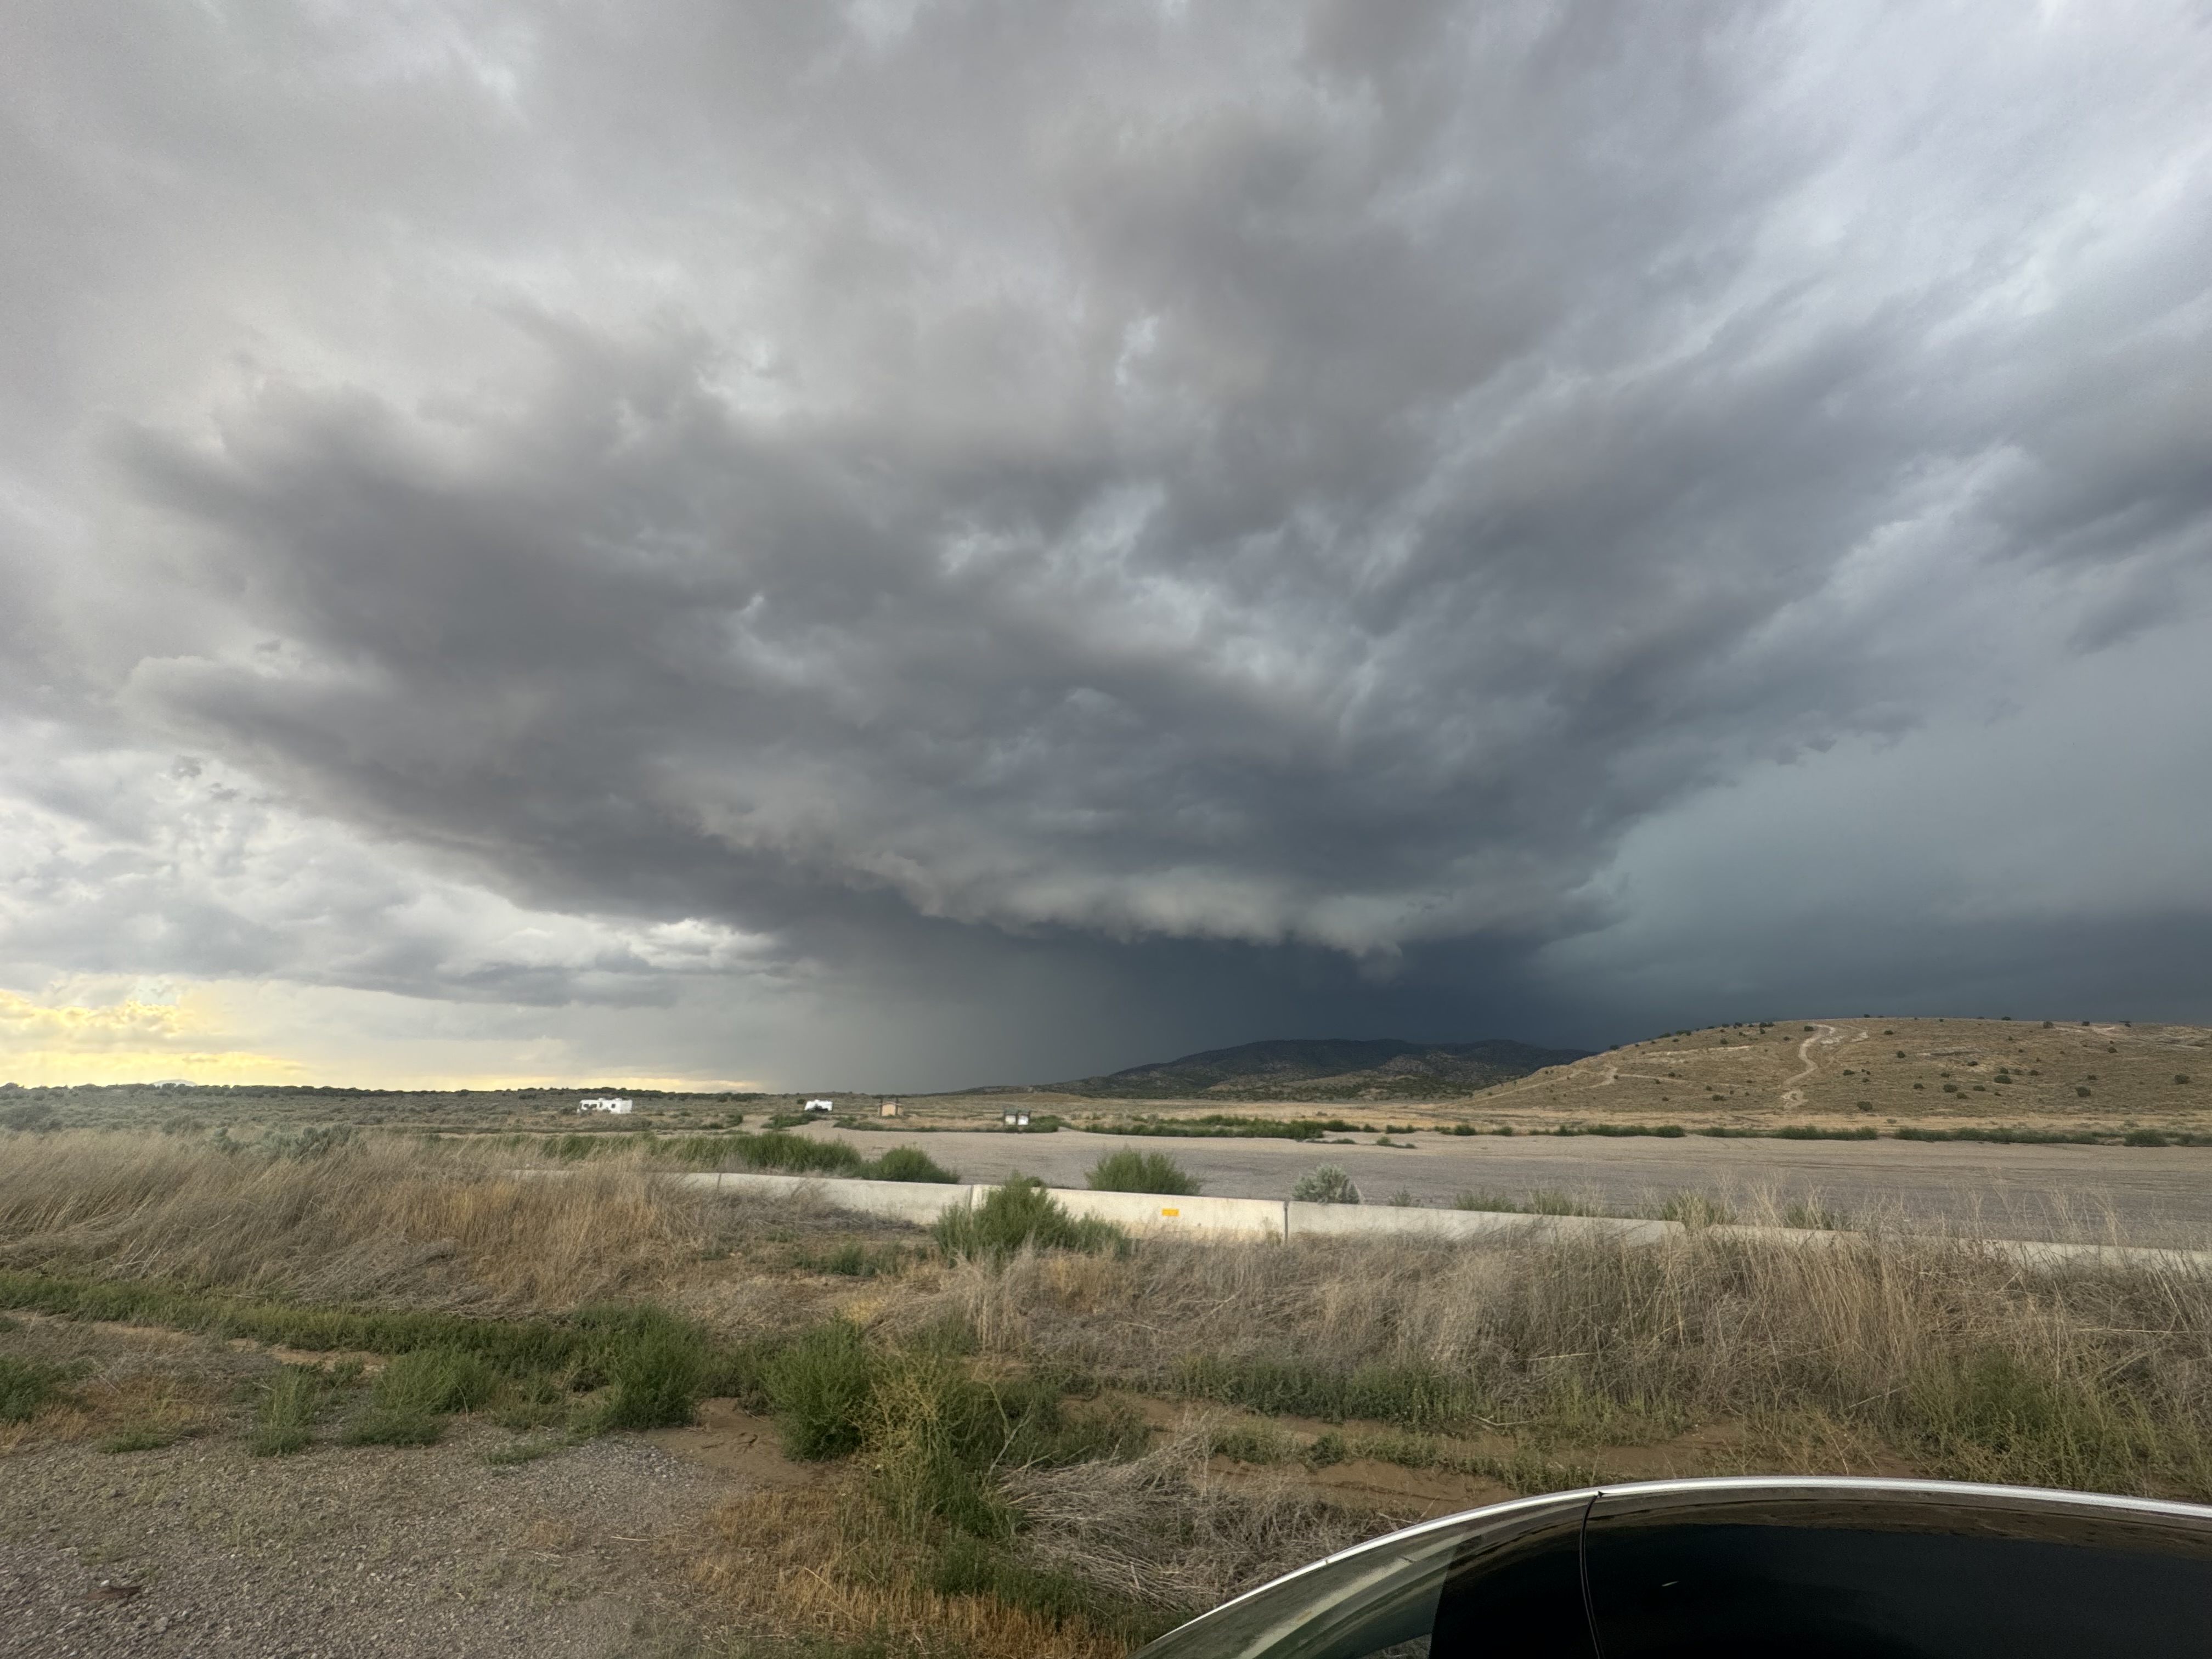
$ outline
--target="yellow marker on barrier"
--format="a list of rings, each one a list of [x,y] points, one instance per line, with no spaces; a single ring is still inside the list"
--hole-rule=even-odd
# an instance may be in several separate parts
[[[1179,1217],[1180,1213],[1179,1208],[1170,1207],[1163,1207],[1159,1212],[1163,1218]]]

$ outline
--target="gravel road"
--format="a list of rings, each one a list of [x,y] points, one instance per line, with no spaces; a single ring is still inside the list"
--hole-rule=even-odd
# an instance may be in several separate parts
[[[1411,1150],[1257,1139],[1132,1139],[1071,1131],[1025,1135],[955,1131],[906,1134],[811,1125],[803,1133],[841,1137],[870,1157],[900,1140],[921,1147],[971,1181],[996,1181],[1018,1171],[1077,1188],[1102,1153],[1125,1146],[1167,1152],[1203,1179],[1206,1194],[1228,1197],[1283,1198],[1297,1176],[1326,1159],[1346,1168],[1370,1203],[1405,1190],[1422,1202],[1443,1204],[1468,1190],[1522,1197],[1539,1189],[1568,1193],[1609,1210],[1633,1210],[1685,1190],[1708,1194],[1744,1209],[1769,1196],[1779,1204],[1813,1200],[1852,1217],[1891,1217],[1917,1228],[1981,1227],[1993,1236],[2033,1238],[2082,1236],[2173,1247],[2212,1248],[2212,1148],[2006,1146],[1960,1143],[1522,1136],[1446,1138],[1419,1133]]]
[[[34,1447],[0,1460],[0,1656],[210,1655],[255,1659],[674,1659],[702,1651],[702,1638],[677,1572],[653,1557],[656,1537],[690,1523],[726,1486],[695,1465],[635,1440],[612,1436],[512,1470],[486,1467],[481,1451],[510,1437],[464,1426],[435,1449],[323,1450],[289,1459],[254,1459],[228,1437],[112,1456],[82,1443]]]

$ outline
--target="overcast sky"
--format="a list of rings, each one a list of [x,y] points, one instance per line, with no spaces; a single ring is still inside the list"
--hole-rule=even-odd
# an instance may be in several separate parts
[[[1373,1035],[1605,1043],[1696,1021],[1874,1011],[2212,1019],[2212,15],[2202,0],[1923,4],[851,3],[19,0],[0,40],[0,1076],[696,1081],[908,1089],[1067,1076],[1261,1036]]]

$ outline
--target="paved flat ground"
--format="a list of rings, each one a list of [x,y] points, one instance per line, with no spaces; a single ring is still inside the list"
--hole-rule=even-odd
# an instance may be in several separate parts
[[[1609,1211],[1635,1211],[1685,1190],[1716,1196],[1743,1213],[1761,1204],[1815,1201],[1852,1218],[1892,1218],[1917,1228],[1978,1227],[1996,1237],[2111,1238],[2177,1247],[2212,1248],[2212,1148],[2130,1148],[1746,1139],[1571,1137],[1415,1137],[1411,1150],[1257,1139],[1135,1139],[1071,1131],[1028,1135],[954,1131],[907,1134],[810,1126],[806,1133],[838,1135],[870,1157],[900,1141],[920,1147],[970,1181],[996,1181],[1015,1172],[1041,1176],[1054,1186],[1078,1187],[1102,1153],[1123,1146],[1166,1152],[1203,1179],[1206,1194],[1227,1197],[1284,1198],[1297,1176],[1326,1160],[1345,1167],[1370,1204],[1404,1190],[1423,1203],[1444,1204],[1469,1190],[1524,1200],[1534,1191],[1563,1192]]]

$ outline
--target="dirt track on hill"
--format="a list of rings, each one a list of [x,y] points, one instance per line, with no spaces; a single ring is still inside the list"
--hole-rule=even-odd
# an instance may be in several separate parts
[[[1445,1204],[1468,1190],[1524,1200],[1531,1191],[1565,1192],[1609,1211],[1637,1211],[1684,1190],[1716,1196],[1743,1212],[1761,1203],[1819,1202],[1852,1218],[1891,1218],[1917,1229],[1979,1228],[1994,1236],[2026,1238],[2083,1237],[2177,1247],[2212,1248],[2212,1148],[2021,1146],[1877,1141],[1834,1142],[1739,1139],[1414,1135],[1412,1148],[1333,1145],[1261,1139],[1134,1139],[1072,1131],[1024,1135],[958,1131],[917,1133],[810,1127],[805,1133],[839,1135],[870,1157],[900,1141],[920,1147],[970,1181],[994,1182],[1018,1172],[1076,1188],[1102,1153],[1124,1146],[1165,1152],[1204,1181],[1206,1193],[1222,1197],[1285,1198],[1297,1176],[1327,1160],[1346,1168],[1370,1204],[1404,1190],[1423,1203]]]

